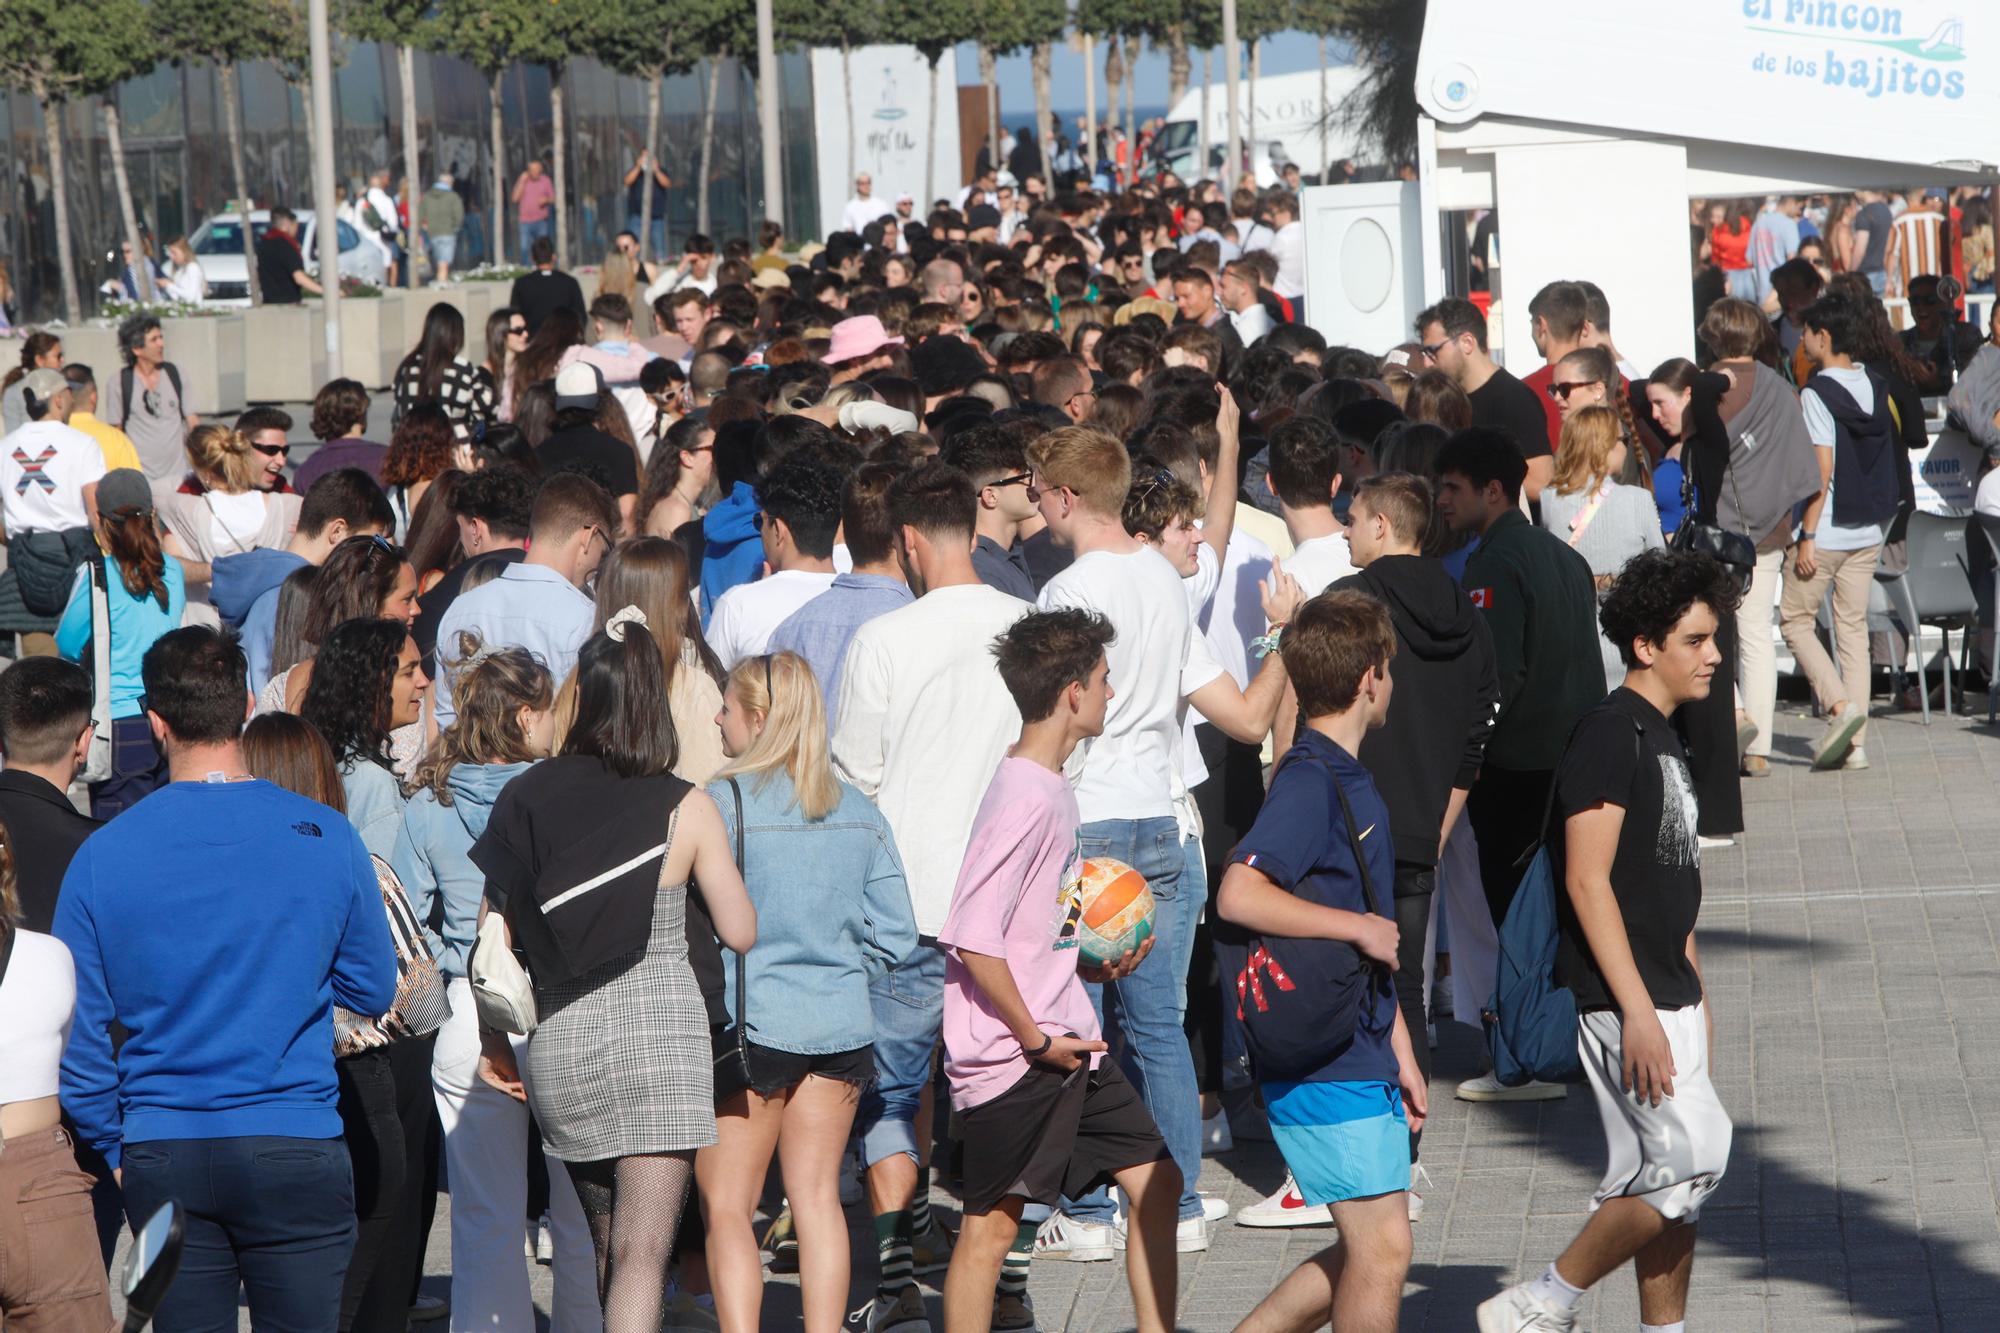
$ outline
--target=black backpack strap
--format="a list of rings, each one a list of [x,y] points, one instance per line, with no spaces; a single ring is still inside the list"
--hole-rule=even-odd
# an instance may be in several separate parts
[[[118,427],[122,432],[125,428],[131,415],[132,397],[135,380],[135,367],[128,362],[119,372],[120,396],[120,416]]]
[[[1375,914],[1394,920],[1394,910],[1385,911],[1370,874],[1366,855],[1362,846],[1351,805],[1337,774],[1328,773],[1340,806],[1351,849],[1357,864],[1357,872],[1361,881],[1366,899]]]
[[[171,362],[162,362],[162,368],[167,378],[175,390],[176,403],[184,418],[186,414],[185,399],[181,379],[176,365]]]

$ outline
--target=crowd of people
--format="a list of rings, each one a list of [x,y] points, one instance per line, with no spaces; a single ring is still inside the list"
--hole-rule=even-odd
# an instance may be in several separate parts
[[[1629,364],[1595,283],[1553,281],[1529,300],[1540,368],[1521,378],[1495,363],[1481,306],[1443,299],[1391,350],[1332,346],[1306,320],[1297,197],[1243,187],[1008,194],[980,182],[922,217],[893,205],[795,251],[775,224],[653,267],[622,237],[623,272],[587,301],[546,238],[480,339],[443,303],[394,377],[388,443],[369,441],[369,391],[334,379],[311,405],[312,458],[291,467],[293,418],[272,407],[213,423],[189,415],[157,319],[128,319],[106,384],[38,332],[6,381],[0,488],[9,553],[0,617],[25,654],[0,676],[6,974],[0,980],[0,1178],[37,1184],[50,1206],[0,1225],[0,1312],[39,1306],[45,1329],[105,1326],[103,1268],[123,1218],[180,1198],[189,1250],[157,1321],[167,1331],[233,1327],[241,1286],[254,1324],[328,1330],[533,1328],[525,1249],[552,1262],[557,1333],[757,1328],[766,1268],[798,1272],[803,1324],[832,1333],[862,1272],[864,1333],[928,1329],[927,1283],[950,1330],[1034,1328],[1030,1262],[1124,1260],[1139,1329],[1173,1328],[1178,1256],[1204,1250],[1229,1207],[1200,1189],[1204,1155],[1275,1139],[1288,1178],[1237,1222],[1338,1233],[1243,1319],[1243,1328],[1394,1327],[1424,1197],[1419,1156],[1437,1022],[1478,1019],[1528,855],[1544,841],[1559,864],[1560,974],[1581,1010],[1577,1043],[1611,1146],[1588,1226],[1546,1272],[1480,1307],[1482,1330],[1568,1330],[1583,1291],[1633,1259],[1648,1331],[1683,1327],[1697,1215],[1727,1170],[1731,1124],[1706,1077],[1709,1025],[1694,939],[1702,848],[1742,831],[1741,782],[1771,768],[1774,613],[1826,720],[1815,768],[1866,767],[1866,586],[1905,505],[1922,404],[1878,293],[1858,275],[1777,313],[1728,295],[1703,310],[1704,363]],[[1136,869],[1155,903],[1150,938],[1114,960],[1080,952],[1087,861]],[[417,1294],[442,1166],[451,1193],[449,1303]],[[1567,1086],[1483,1074],[1455,1089],[1472,1102],[1563,1097]],[[844,1194],[872,1217],[874,1258],[849,1256]],[[1813,628],[1830,597],[1838,667]]]

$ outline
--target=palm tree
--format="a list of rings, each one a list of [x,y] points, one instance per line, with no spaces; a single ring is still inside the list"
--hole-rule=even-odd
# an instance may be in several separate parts
[[[1414,161],[1416,154],[1416,126],[1420,110],[1416,93],[1416,68],[1425,19],[1426,0],[1344,0],[1333,19],[1335,32],[1349,44],[1353,64],[1367,72],[1357,88],[1337,112],[1330,109],[1323,114],[1337,116],[1337,125],[1357,131],[1360,141],[1379,150],[1384,161],[1392,165]]]

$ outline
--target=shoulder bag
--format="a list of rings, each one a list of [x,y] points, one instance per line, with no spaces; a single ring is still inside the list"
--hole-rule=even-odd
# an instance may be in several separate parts
[[[1693,485],[1693,470],[1683,458],[1681,493],[1684,515],[1669,542],[1670,549],[1679,552],[1698,552],[1708,555],[1726,567],[1735,577],[1742,591],[1748,591],[1755,568],[1757,556],[1755,543],[1749,537],[1701,520],[1696,513]],[[1729,466],[1725,462],[1725,478],[1730,476]]]
[[[395,999],[387,1013],[372,1017],[334,1006],[335,1057],[350,1055],[407,1038],[425,1036],[437,1031],[451,1014],[445,987],[406,892],[392,868],[380,856],[370,856],[385,910],[398,963],[398,982]]]
[[[478,926],[477,937],[468,962],[468,978],[481,1028],[531,1036],[539,1022],[531,978],[510,945],[504,915],[490,906]]]
[[[751,1054],[748,1040],[746,963],[744,953],[736,952],[735,963],[737,1011],[733,1021],[713,1033],[713,1096],[717,1105],[754,1085],[751,1072]],[[735,777],[726,779],[731,790],[735,815],[734,855],[739,871],[745,869],[745,827],[740,787]]]

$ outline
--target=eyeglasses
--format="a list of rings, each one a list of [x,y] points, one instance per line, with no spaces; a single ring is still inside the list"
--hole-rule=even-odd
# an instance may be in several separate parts
[[[1065,410],[1079,398],[1088,398],[1094,401],[1098,396],[1094,389],[1084,389],[1072,394],[1065,401],[1064,405]]]
[[[1552,382],[1548,387],[1549,395],[1559,401],[1566,402],[1574,391],[1596,385],[1597,381],[1582,381],[1580,382]]]
[[[289,443],[277,445],[258,444],[253,442],[252,448],[267,457],[280,458],[288,457],[289,452],[291,447]]]
[[[397,547],[381,534],[368,534],[366,539],[382,552],[390,554],[399,554]]]

